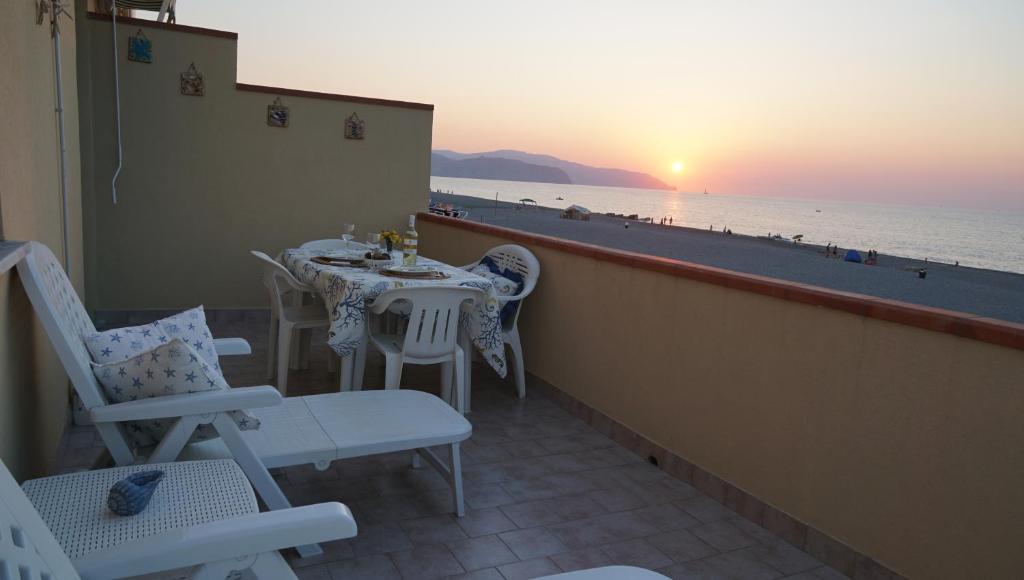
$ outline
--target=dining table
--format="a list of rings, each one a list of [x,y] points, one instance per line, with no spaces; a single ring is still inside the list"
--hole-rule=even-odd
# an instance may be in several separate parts
[[[279,259],[299,281],[312,287],[325,304],[330,322],[327,334],[327,345],[342,359],[340,383],[342,390],[360,389],[363,369],[356,367],[356,351],[366,346],[368,307],[382,293],[393,289],[432,285],[472,287],[483,291],[485,298],[471,308],[465,307],[460,314],[460,343],[466,352],[466,408],[469,404],[471,349],[475,349],[500,377],[506,377],[507,370],[497,290],[489,279],[458,267],[422,256],[417,257],[416,265],[429,267],[441,273],[439,278],[415,278],[396,275],[385,267],[354,263],[349,264],[329,262],[323,258],[337,258],[357,260],[363,256],[363,250],[325,250],[296,248],[283,251]],[[402,265],[402,253],[393,251],[393,265]]]

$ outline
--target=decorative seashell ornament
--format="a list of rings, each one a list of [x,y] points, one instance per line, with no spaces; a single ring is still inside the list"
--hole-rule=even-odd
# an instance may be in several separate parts
[[[126,516],[136,515],[142,512],[148,504],[158,485],[165,475],[163,471],[157,470],[153,470],[135,473],[113,485],[108,494],[107,503],[108,508],[117,515]]]

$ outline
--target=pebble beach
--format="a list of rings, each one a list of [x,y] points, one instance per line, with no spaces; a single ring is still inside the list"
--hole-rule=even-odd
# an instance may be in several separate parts
[[[868,249],[876,249],[879,253],[876,266],[847,262],[841,259],[847,248],[840,248],[838,259],[825,257],[825,247],[809,244],[682,227],[653,224],[596,214],[588,221],[560,219],[561,209],[538,207],[523,208],[516,204],[460,195],[432,193],[431,199],[469,210],[468,220],[485,223],[607,247],[669,258],[741,272],[972,314],[1024,324],[1024,275],[920,260],[888,255],[884,248],[854,248],[866,257]],[[921,269],[927,270],[926,278],[918,277]]]

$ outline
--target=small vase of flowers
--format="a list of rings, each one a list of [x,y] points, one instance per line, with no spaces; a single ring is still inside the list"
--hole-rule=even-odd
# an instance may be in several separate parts
[[[386,244],[387,252],[390,254],[400,241],[400,238],[396,230],[384,230],[380,232],[381,240]]]

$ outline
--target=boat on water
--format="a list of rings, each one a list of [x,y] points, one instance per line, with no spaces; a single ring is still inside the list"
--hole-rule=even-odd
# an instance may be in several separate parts
[[[564,200],[564,198],[560,196],[556,197],[556,200]]]
[[[705,188],[705,189],[703,193],[705,195],[709,195],[709,194],[706,187]]]

